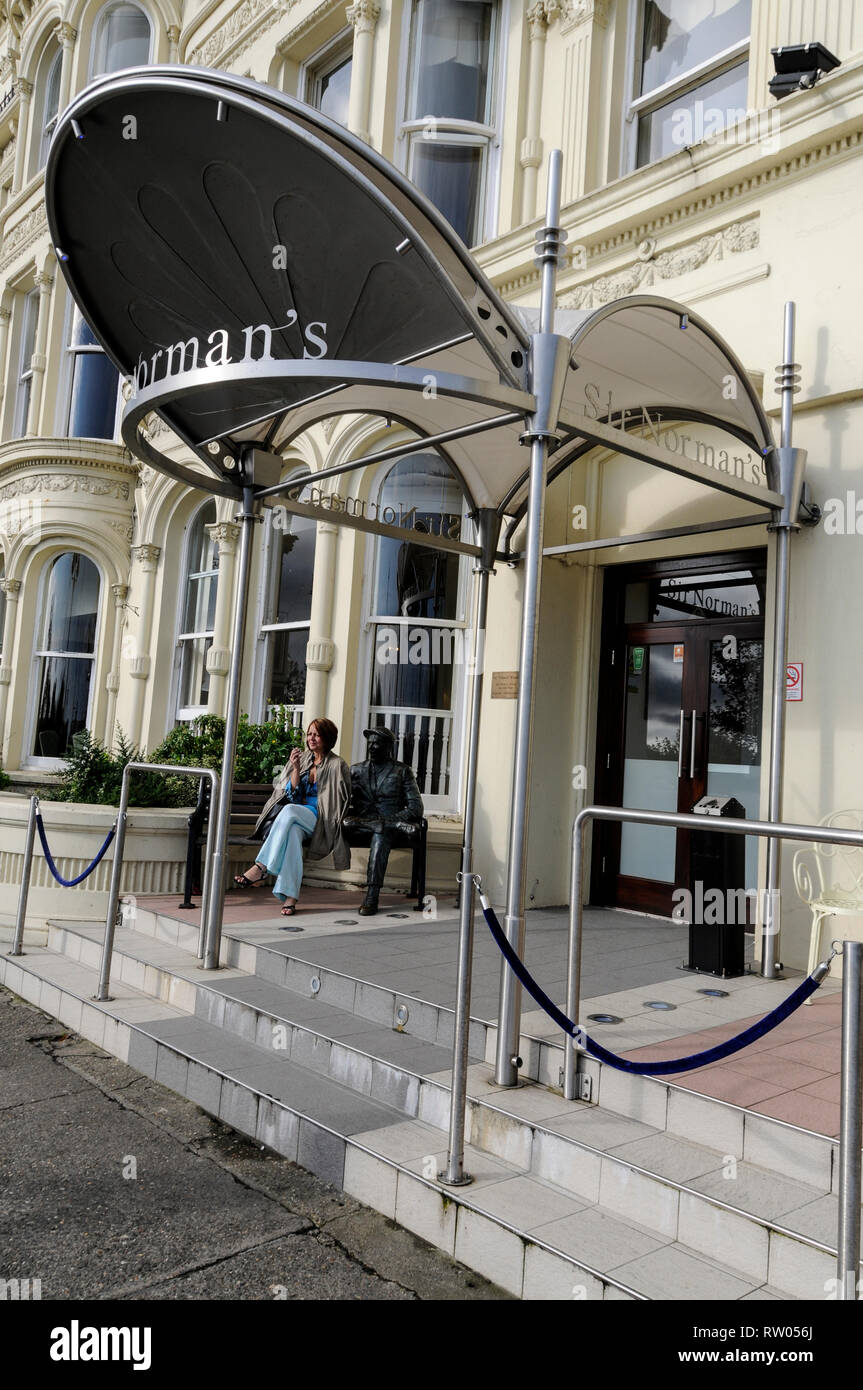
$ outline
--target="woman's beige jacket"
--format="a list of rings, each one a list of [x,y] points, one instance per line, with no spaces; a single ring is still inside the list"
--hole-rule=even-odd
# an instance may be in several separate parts
[[[342,831],[342,824],[350,799],[351,782],[349,766],[333,751],[324,754],[318,773],[318,818],[305,853],[309,859],[321,859],[332,853],[335,869],[349,869],[351,861],[350,849]],[[273,784],[274,789],[255,825],[255,835],[271,809],[284,798],[287,785],[290,779],[290,768],[287,764]],[[301,775],[311,766],[313,754],[307,749],[302,756],[300,767]]]

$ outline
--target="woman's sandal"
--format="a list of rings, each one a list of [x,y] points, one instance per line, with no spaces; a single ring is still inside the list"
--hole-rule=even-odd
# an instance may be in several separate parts
[[[268,875],[263,869],[261,875],[255,879],[249,879],[245,873],[234,877],[233,881],[235,886],[239,888],[255,888],[261,886],[265,881]]]
[[[292,905],[285,904],[281,909],[280,915],[285,916],[293,916],[296,911],[296,904],[290,904]]]

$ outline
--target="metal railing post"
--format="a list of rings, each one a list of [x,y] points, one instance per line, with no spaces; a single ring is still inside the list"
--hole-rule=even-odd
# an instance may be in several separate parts
[[[578,813],[573,824],[573,852],[568,949],[567,1014],[572,1023],[578,1024],[577,1014],[580,1008],[580,983],[582,920],[581,885],[583,878],[583,838],[588,822],[592,820],[615,821],[680,829],[705,830],[742,835],[753,835],[770,840],[781,839],[847,846],[863,850],[863,832],[795,824],[752,821],[736,818],[709,818],[691,813],[655,812],[641,809],[601,806],[588,806]],[[577,1041],[568,1035],[565,1040],[564,1099],[575,1099],[574,1088],[577,1065]],[[857,1201],[860,1194],[860,1144],[857,1142]],[[857,1082],[859,1086],[860,1050],[860,1026],[858,1009]],[[845,947],[862,944],[848,942]],[[859,1129],[859,1097],[857,1125]]]
[[[110,1000],[109,988],[111,961],[117,919],[125,840],[130,774],[136,765],[129,763],[123,770],[120,801],[116,825],[116,832],[105,924],[105,930],[98,988],[94,998],[101,1003]]]
[[[464,1172],[465,1121],[469,1043],[471,986],[474,937],[475,882],[472,870],[474,822],[483,681],[485,634],[487,618],[489,577],[501,521],[492,513],[481,514],[480,531],[483,555],[479,563],[476,622],[474,636],[472,696],[465,802],[464,833],[460,881],[457,993],[454,1019],[453,1064],[447,1165],[439,1180],[450,1185],[464,1185],[473,1180]]]
[[[209,776],[211,785],[210,800],[210,813],[208,817],[207,832],[204,850],[204,861],[201,890],[199,936],[197,951],[197,958],[203,961],[205,952],[205,939],[210,899],[213,888],[213,847],[215,835],[215,818],[212,813],[218,799],[220,779],[215,770],[209,770]]]
[[[108,993],[110,981],[111,962],[119,905],[131,774],[136,771],[174,775],[185,775],[210,778],[213,798],[218,793],[219,775],[211,769],[130,761],[123,770],[115,840],[98,989],[94,999],[100,1002],[108,1001],[111,997]],[[204,870],[201,899],[201,925],[199,929],[199,956],[206,920],[205,914],[211,889],[211,876],[210,867],[212,844],[212,817],[208,826],[206,846],[207,864]]]
[[[577,1024],[580,1007],[580,983],[583,933],[583,873],[584,833],[588,818],[584,811],[575,817],[572,835],[572,857],[570,899],[570,926],[568,942],[567,977],[567,1000],[566,1011],[568,1018]],[[575,1100],[575,1079],[577,1071],[577,1052],[574,1038],[567,1034],[564,1049],[564,1099]]]
[[[860,1250],[861,1196],[861,1143],[863,1139],[863,998],[863,942],[846,940],[843,947],[842,1023],[837,1260],[838,1300],[856,1301],[858,1297]]]
[[[39,806],[38,796],[34,794],[30,798],[28,819],[25,840],[23,873],[19,896],[14,936],[10,956],[19,956],[24,954],[22,946],[30,885],[36,826],[36,817]]]

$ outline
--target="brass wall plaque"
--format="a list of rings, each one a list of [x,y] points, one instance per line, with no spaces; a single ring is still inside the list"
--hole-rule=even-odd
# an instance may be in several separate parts
[[[518,683],[519,675],[518,671],[498,671],[491,674],[491,699],[516,699],[518,695]]]

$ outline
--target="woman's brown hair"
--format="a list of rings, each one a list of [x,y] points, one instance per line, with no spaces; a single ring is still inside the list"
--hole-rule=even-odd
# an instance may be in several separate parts
[[[326,752],[331,751],[336,742],[338,734],[338,728],[332,721],[325,717],[318,717],[308,723],[306,734],[314,727],[322,741]]]

